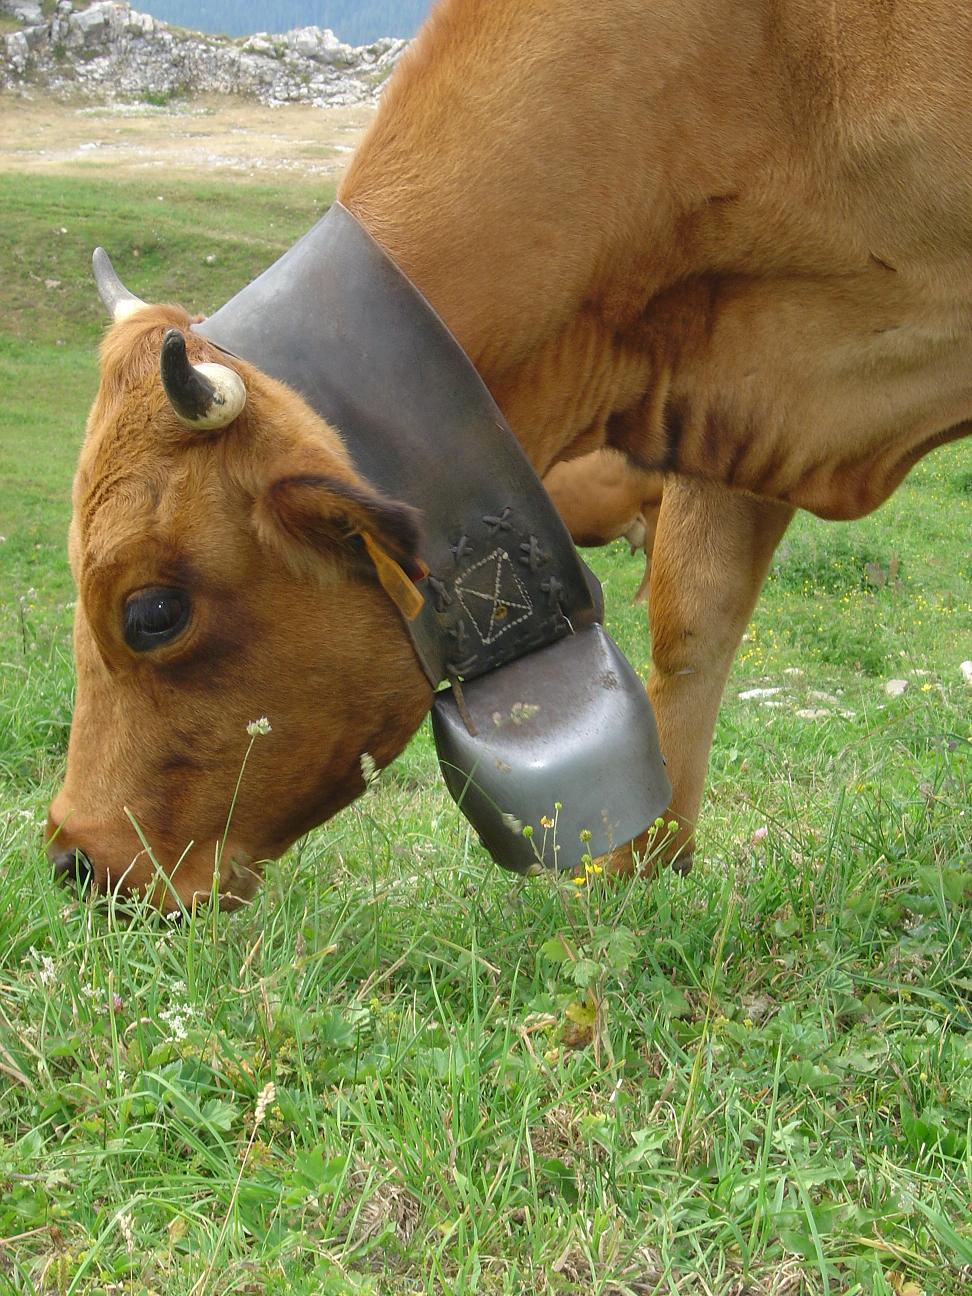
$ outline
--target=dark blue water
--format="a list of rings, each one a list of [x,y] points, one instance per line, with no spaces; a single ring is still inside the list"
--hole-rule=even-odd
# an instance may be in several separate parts
[[[133,7],[168,22],[194,30],[233,36],[247,35],[259,31],[278,33],[298,27],[314,25],[331,28],[341,40],[356,45],[369,43],[383,36],[412,37],[431,6],[432,0],[133,0]]]

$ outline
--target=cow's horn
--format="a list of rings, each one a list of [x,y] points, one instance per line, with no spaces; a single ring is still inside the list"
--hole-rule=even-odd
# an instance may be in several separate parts
[[[246,404],[247,394],[242,379],[234,370],[220,364],[206,363],[194,366],[188,359],[185,336],[178,328],[171,328],[164,335],[161,352],[161,377],[163,386],[172,408],[182,422],[193,429],[212,430],[225,427],[238,416]]]
[[[122,320],[147,304],[125,288],[114,269],[108,256],[103,248],[97,247],[93,253],[92,264],[96,287],[104,305],[115,323]]]

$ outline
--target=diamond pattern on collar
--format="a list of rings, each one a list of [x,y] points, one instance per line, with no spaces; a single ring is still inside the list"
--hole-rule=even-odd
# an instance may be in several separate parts
[[[510,628],[529,618],[533,610],[533,604],[525,587],[519,579],[508,555],[502,548],[497,549],[463,573],[454,583],[461,604],[472,621],[484,645],[491,644]]]

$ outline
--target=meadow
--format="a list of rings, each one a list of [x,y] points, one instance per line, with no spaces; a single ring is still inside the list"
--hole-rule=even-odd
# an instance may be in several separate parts
[[[117,177],[75,169],[68,175],[0,174],[3,240],[0,313],[0,1292],[69,1296],[271,1294],[690,1296],[966,1296],[972,1288],[972,693],[959,668],[972,654],[972,442],[927,458],[880,513],[847,527],[800,517],[785,540],[733,671],[718,727],[695,871],[632,885],[509,876],[490,863],[444,790],[425,731],[353,806],[273,863],[254,905],[233,916],[202,908],[178,923],[81,904],[53,882],[39,839],[44,812],[62,771],[72,705],[72,586],[64,552],[71,475],[96,377],[96,348],[105,321],[88,273],[92,246],[107,246],[124,281],[141,296],[209,312],[309,226],[332,192],[296,179]],[[630,604],[641,566],[622,546],[587,554],[606,587],[609,627],[644,676],[651,657],[643,610]],[[909,682],[901,697],[886,694],[890,678]]]

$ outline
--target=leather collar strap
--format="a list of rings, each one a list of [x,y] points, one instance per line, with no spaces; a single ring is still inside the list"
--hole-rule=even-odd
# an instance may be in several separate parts
[[[476,370],[432,307],[351,214],[338,203],[279,260],[193,331],[293,388],[340,433],[360,474],[378,489],[419,509],[424,521],[423,558],[431,570],[421,585],[425,607],[408,625],[418,657],[434,688],[446,679],[473,679],[601,619],[589,577],[558,514]]]

